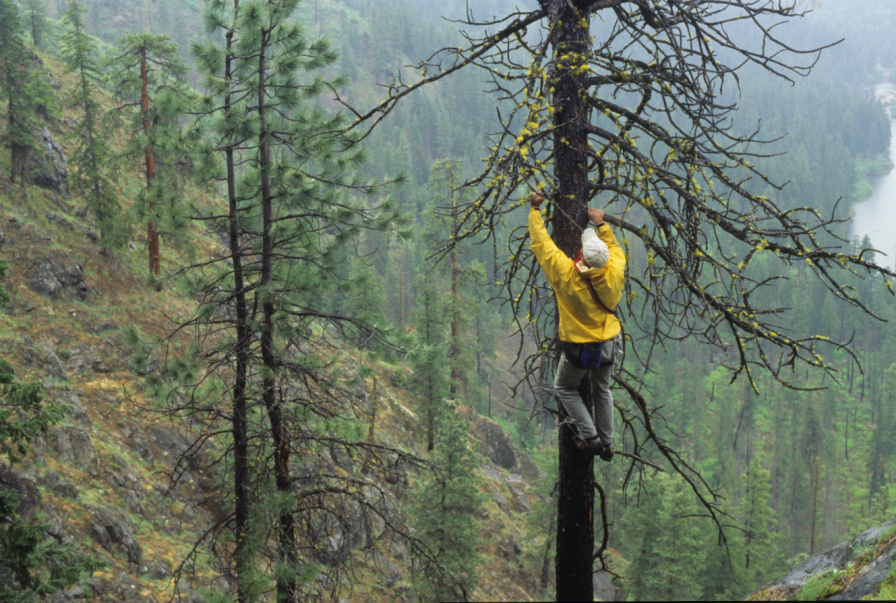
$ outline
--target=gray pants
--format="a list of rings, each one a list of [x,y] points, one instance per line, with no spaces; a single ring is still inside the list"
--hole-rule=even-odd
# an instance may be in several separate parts
[[[554,382],[556,396],[575,423],[580,437],[587,440],[598,434],[602,442],[611,443],[613,438],[613,399],[610,389],[610,382],[612,377],[613,365],[602,366],[591,370],[591,382],[594,416],[590,415],[578,392],[579,383],[589,370],[576,368],[561,354]],[[612,353],[612,345],[606,345],[604,353]]]

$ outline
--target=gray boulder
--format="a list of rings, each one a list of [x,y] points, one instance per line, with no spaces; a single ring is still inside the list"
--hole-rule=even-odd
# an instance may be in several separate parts
[[[185,467],[193,471],[200,469],[201,465],[201,451],[192,448],[193,440],[189,437],[161,424],[151,424],[146,429],[149,437],[161,453],[163,460],[169,467],[174,467],[178,462],[185,461]]]
[[[124,368],[126,366],[123,361],[116,359],[107,346],[79,344],[72,347],[69,351],[69,358],[65,361],[66,368],[70,373],[78,375],[86,373],[90,371],[98,373],[107,373]]]
[[[55,539],[62,544],[67,544],[70,540],[66,531],[66,524],[57,513],[55,508],[46,503],[42,507],[41,511],[43,515],[40,520],[48,526],[47,534]]]
[[[480,441],[480,452],[501,468],[512,470],[517,468],[516,452],[511,440],[499,425],[486,419],[479,418],[473,425],[474,436]]]
[[[140,564],[142,556],[142,550],[134,534],[135,529],[127,515],[117,510],[113,510],[101,505],[90,508],[91,519],[89,529],[89,535],[105,549],[111,552],[116,546],[125,552],[130,563]]]
[[[48,393],[54,400],[69,406],[69,411],[68,416],[86,426],[91,426],[92,422],[78,394],[73,391],[69,385],[66,384],[62,386],[50,389]]]
[[[39,483],[58,496],[78,501],[79,495],[78,489],[70,479],[60,477],[56,472],[51,471],[40,478]]]
[[[595,600],[604,601],[624,601],[625,597],[623,591],[613,583],[611,575],[605,572],[597,572],[593,574],[593,589]]]
[[[28,337],[23,340],[23,347],[21,350],[21,357],[26,365],[37,367],[45,372],[49,376],[61,380],[69,380],[64,366],[52,347],[44,344],[34,344]]]
[[[42,127],[34,133],[35,147],[28,155],[25,170],[31,183],[42,188],[48,189],[68,197],[69,193],[68,180],[67,159],[64,149],[52,136],[47,127]]]
[[[28,521],[41,506],[41,495],[36,482],[32,476],[17,471],[11,467],[4,461],[0,461],[0,491],[16,490],[20,495],[20,500],[16,512],[22,522]]]
[[[374,555],[374,564],[378,574],[381,579],[384,586],[389,589],[393,588],[402,578],[402,574],[398,566],[385,556],[378,552]]]
[[[528,514],[531,513],[531,507],[527,495],[523,492],[524,484],[521,482],[517,482],[513,483],[508,481],[508,488],[512,496],[512,501],[511,506],[513,510],[518,513]]]
[[[485,485],[488,492],[488,496],[494,501],[499,509],[509,515],[510,509],[508,502],[495,483],[491,480],[485,480]]]
[[[487,418],[479,416],[473,409],[467,407],[458,410],[471,422],[471,436],[479,442],[479,452],[501,468],[521,474],[526,481],[533,482],[539,477],[540,473],[536,465],[529,455],[517,447],[510,436],[495,422]]]
[[[172,575],[172,569],[163,559],[157,559],[148,569],[148,576],[155,580],[162,580],[170,578]]]
[[[61,298],[87,300],[88,290],[82,265],[60,250],[55,250],[31,260],[25,276],[32,291],[52,299]]]
[[[54,427],[49,430],[51,445],[58,455],[58,460],[71,463],[95,477],[98,475],[98,460],[90,436],[82,426],[70,426],[65,428]]]
[[[137,428],[134,428],[129,437],[130,437],[132,447],[140,456],[143,461],[150,464],[153,461],[154,457],[149,440],[143,431]]]

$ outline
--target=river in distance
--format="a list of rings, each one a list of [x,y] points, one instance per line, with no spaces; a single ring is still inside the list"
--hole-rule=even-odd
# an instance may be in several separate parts
[[[871,196],[866,200],[853,206],[854,215],[850,227],[850,236],[862,238],[867,234],[873,247],[889,256],[876,258],[878,264],[892,267],[896,261],[896,168],[885,175],[872,178],[873,191]],[[896,166],[896,120],[890,120],[891,144],[888,152],[890,161]],[[875,85],[875,93],[879,96],[884,93],[896,94],[896,85],[889,83]]]

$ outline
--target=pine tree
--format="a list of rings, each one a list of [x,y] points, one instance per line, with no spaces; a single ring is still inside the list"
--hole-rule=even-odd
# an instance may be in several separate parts
[[[623,522],[626,538],[622,553],[631,560],[627,570],[632,596],[637,600],[656,600],[667,601],[700,599],[702,592],[700,577],[706,567],[705,532],[697,505],[690,494],[690,487],[679,477],[660,473],[648,485],[646,496],[642,494],[640,506],[629,510]]]
[[[870,455],[868,461],[868,470],[870,474],[868,490],[868,508],[871,509],[874,497],[881,495],[888,485],[887,480],[888,470],[892,472],[892,461],[896,454],[896,445],[893,441],[894,426],[896,428],[896,393],[893,388],[896,384],[896,364],[891,364],[884,373],[884,380],[886,387],[879,395],[880,399],[876,422],[870,445]]]
[[[364,325],[370,325],[370,329],[363,328],[358,330],[357,348],[373,351],[385,360],[394,361],[394,354],[390,348],[381,343],[382,334],[391,330],[391,325],[385,316],[386,296],[382,280],[378,276],[375,267],[369,263],[368,257],[351,258],[352,268],[349,275],[349,280],[344,287],[347,291],[346,302],[347,314],[352,316]]]
[[[28,50],[24,42],[20,11],[12,0],[0,0],[0,83],[0,100],[5,101],[7,108],[7,119],[6,135],[10,152],[10,180],[14,182],[18,179],[24,184],[27,155],[35,144],[33,131],[37,126],[38,107],[43,107],[51,113],[55,111],[52,101],[52,92],[47,82],[32,71],[31,67],[36,57]]]
[[[486,281],[483,266],[469,257],[468,248],[455,246],[443,259],[438,247],[456,230],[461,219],[461,207],[468,201],[471,191],[463,186],[464,174],[463,161],[444,159],[432,164],[427,188],[431,198],[431,205],[423,211],[428,217],[424,230],[424,238],[429,248],[429,253],[446,264],[444,271],[450,274],[446,284],[445,309],[450,333],[448,344],[447,360],[450,368],[450,395],[455,398],[463,394],[470,398],[471,377],[476,375],[476,359],[479,352],[477,333],[473,329],[474,318],[482,311],[483,302],[480,297]]]
[[[28,28],[31,34],[33,46],[38,49],[43,49],[46,43],[44,36],[49,29],[50,23],[47,14],[46,8],[41,0],[24,0],[23,7],[25,11],[25,20]]]
[[[775,512],[769,505],[771,486],[770,474],[763,466],[762,456],[756,456],[750,463],[741,478],[744,495],[737,508],[736,515],[743,523],[743,542],[744,558],[743,575],[746,581],[742,592],[748,592],[764,583],[776,569],[779,558],[774,530],[776,526]]]
[[[197,102],[184,139],[191,146],[198,180],[220,185],[227,213],[215,205],[195,207],[194,224],[228,234],[227,251],[201,264],[184,267],[179,274],[180,287],[198,302],[196,311],[178,329],[194,332],[193,347],[183,355],[169,357],[151,392],[168,402],[168,411],[202,426],[202,437],[225,437],[224,457],[209,462],[230,466],[227,488],[233,492],[233,519],[221,531],[223,565],[233,580],[234,596],[241,603],[259,600],[273,582],[279,603],[334,598],[346,582],[339,575],[354,542],[352,528],[343,522],[347,504],[373,514],[386,495],[368,478],[322,470],[335,456],[366,459],[357,468],[384,472],[388,466],[384,454],[406,461],[410,455],[364,440],[363,410],[354,392],[364,384],[351,349],[362,333],[384,339],[382,331],[352,315],[333,311],[332,302],[345,283],[338,276],[363,229],[402,232],[403,221],[390,194],[392,182],[363,180],[358,171],[366,155],[355,139],[339,135],[347,118],[324,109],[320,95],[342,83],[338,77],[328,81],[322,72],[339,58],[326,39],[309,40],[301,24],[293,19],[298,4],[292,0],[239,4],[212,0],[206,7],[209,40],[192,46],[205,93]],[[211,369],[215,378],[195,379]]]
[[[88,203],[88,209],[93,213],[100,231],[102,249],[107,250],[122,247],[127,239],[127,226],[123,219],[120,204],[106,175],[106,168],[110,155],[105,134],[100,127],[100,108],[96,99],[97,85],[103,76],[96,60],[96,42],[86,33],[82,16],[86,11],[77,0],[68,0],[67,7],[64,17],[70,29],[62,37],[62,57],[68,71],[76,74],[77,82],[72,99],[73,108],[81,112],[81,116],[72,134],[75,141],[75,149],[71,156],[76,186]]]
[[[481,540],[477,519],[480,515],[484,497],[480,492],[481,480],[476,473],[479,465],[478,455],[471,449],[468,436],[469,424],[457,412],[455,403],[446,402],[437,419],[435,451],[431,459],[437,468],[436,473],[426,477],[414,492],[411,510],[417,535],[435,554],[440,566],[415,573],[416,588],[425,601],[468,600],[478,582],[476,569],[481,559],[477,550]]]
[[[444,319],[444,300],[436,284],[434,276],[426,265],[419,267],[415,282],[418,291],[417,304],[414,314],[415,333],[421,348],[411,358],[411,365],[415,371],[411,387],[422,397],[422,414],[427,443],[427,450],[432,451],[436,443],[436,431],[437,417],[445,411],[444,399],[448,396],[449,387],[446,352],[446,343],[447,325]]]
[[[172,43],[167,35],[141,33],[128,33],[118,40],[116,49],[118,53],[109,63],[111,91],[128,104],[115,109],[120,111],[138,107],[138,111],[130,111],[132,143],[139,147],[144,160],[146,185],[141,194],[139,208],[146,213],[149,273],[158,281],[161,276],[157,203],[174,194],[170,177],[157,180],[156,168],[159,158],[159,146],[172,137],[177,122],[162,112],[159,105],[170,106],[178,104],[178,99],[169,97],[185,95],[186,67],[180,57],[177,45]],[[169,96],[160,101],[159,96]],[[162,284],[157,281],[157,291]]]

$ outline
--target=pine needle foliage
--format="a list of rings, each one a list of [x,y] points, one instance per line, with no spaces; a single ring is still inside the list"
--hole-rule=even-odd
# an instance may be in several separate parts
[[[109,112],[114,122],[123,122],[129,134],[129,144],[123,159],[132,166],[136,155],[142,156],[144,164],[145,186],[141,188],[131,209],[141,223],[146,223],[149,258],[149,270],[151,277],[157,280],[157,289],[161,288],[160,229],[166,227],[165,234],[173,239],[185,230],[176,228],[181,221],[168,220],[166,225],[160,226],[160,218],[176,212],[160,212],[155,208],[161,203],[173,208],[180,203],[175,168],[179,158],[176,145],[178,112],[161,112],[161,107],[178,106],[180,98],[188,94],[186,83],[187,68],[180,56],[177,45],[171,42],[168,36],[139,32],[120,37],[116,46],[117,55],[107,61],[109,89],[123,103]]]
[[[40,126],[37,117],[40,108],[47,115],[55,112],[52,90],[44,78],[38,77],[34,69],[35,62],[40,60],[26,46],[20,10],[12,0],[1,0],[0,5],[0,102],[7,104],[6,137],[10,152],[10,180],[24,182],[27,155],[35,146],[34,130]]]
[[[68,0],[67,9],[63,16],[69,28],[62,36],[61,55],[67,71],[77,75],[77,83],[70,99],[71,106],[81,114],[72,132],[75,148],[69,159],[73,166],[72,175],[76,188],[85,198],[88,208],[94,215],[100,233],[102,249],[107,250],[121,247],[126,243],[128,234],[126,224],[122,219],[121,207],[105,168],[111,156],[100,120],[101,110],[96,99],[97,87],[102,80],[102,72],[96,58],[96,41],[86,33],[83,16],[86,11],[77,0]]]

